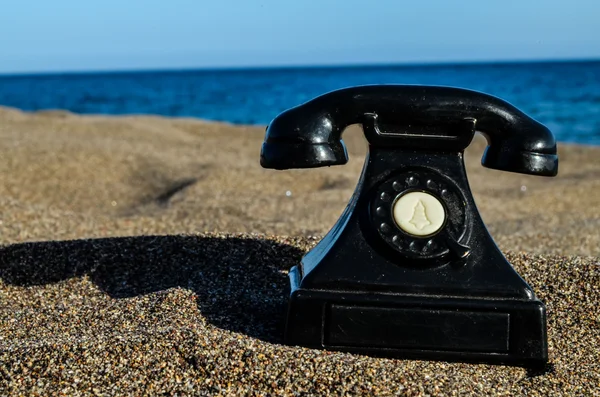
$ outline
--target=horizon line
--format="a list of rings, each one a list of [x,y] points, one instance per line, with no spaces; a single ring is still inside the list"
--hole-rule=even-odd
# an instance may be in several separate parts
[[[600,62],[600,57],[591,57],[589,58],[561,58],[527,59],[471,60],[437,61],[378,62],[370,63],[345,63],[339,64],[335,63],[315,64],[250,65],[230,66],[166,67],[167,68],[150,67],[114,69],[67,70],[61,71],[0,72],[0,78],[7,77],[31,77],[42,76],[104,74],[163,73],[193,72],[248,71],[274,70],[325,69],[358,69],[363,68],[416,67],[456,66],[501,65],[556,63],[589,63]]]

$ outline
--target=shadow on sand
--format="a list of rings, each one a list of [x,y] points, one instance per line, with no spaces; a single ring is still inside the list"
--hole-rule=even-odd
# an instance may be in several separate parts
[[[198,307],[207,321],[218,327],[275,343],[281,343],[288,289],[287,270],[299,261],[304,252],[295,247],[259,238],[167,236],[151,236],[48,242],[24,243],[0,248],[0,277],[8,284],[23,286],[43,285],[86,275],[100,288],[114,298],[127,298],[178,287],[189,289],[198,296]]]

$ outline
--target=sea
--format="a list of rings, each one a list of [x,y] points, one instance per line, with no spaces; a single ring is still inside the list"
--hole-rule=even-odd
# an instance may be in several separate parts
[[[596,61],[561,62],[449,64],[265,68],[205,70],[181,70],[20,75],[0,75],[0,105],[18,108],[27,111],[62,109],[81,114],[104,114],[108,115],[147,114],[180,117],[190,117],[248,125],[265,125],[280,112],[329,91],[350,86],[372,84],[419,84],[452,86],[471,89],[494,95],[508,101],[551,129],[559,141],[600,146],[600,60]]]

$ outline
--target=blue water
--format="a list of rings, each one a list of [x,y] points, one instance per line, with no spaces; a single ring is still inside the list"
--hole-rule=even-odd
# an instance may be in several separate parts
[[[455,86],[482,91],[507,100],[550,128],[560,141],[600,145],[600,61],[592,62],[570,62],[400,66],[227,70],[211,70],[35,75],[0,76],[0,104],[30,111],[45,109],[66,109],[76,113],[109,114],[151,114],[193,117],[243,124],[266,124],[278,113],[328,91],[353,85],[374,84],[429,84]]]

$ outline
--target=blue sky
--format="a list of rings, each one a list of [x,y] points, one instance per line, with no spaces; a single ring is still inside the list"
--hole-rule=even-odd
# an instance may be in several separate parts
[[[3,0],[0,18],[0,73],[27,72],[250,66],[390,63],[589,58],[600,58],[600,1],[596,0],[363,0],[212,0]]]

